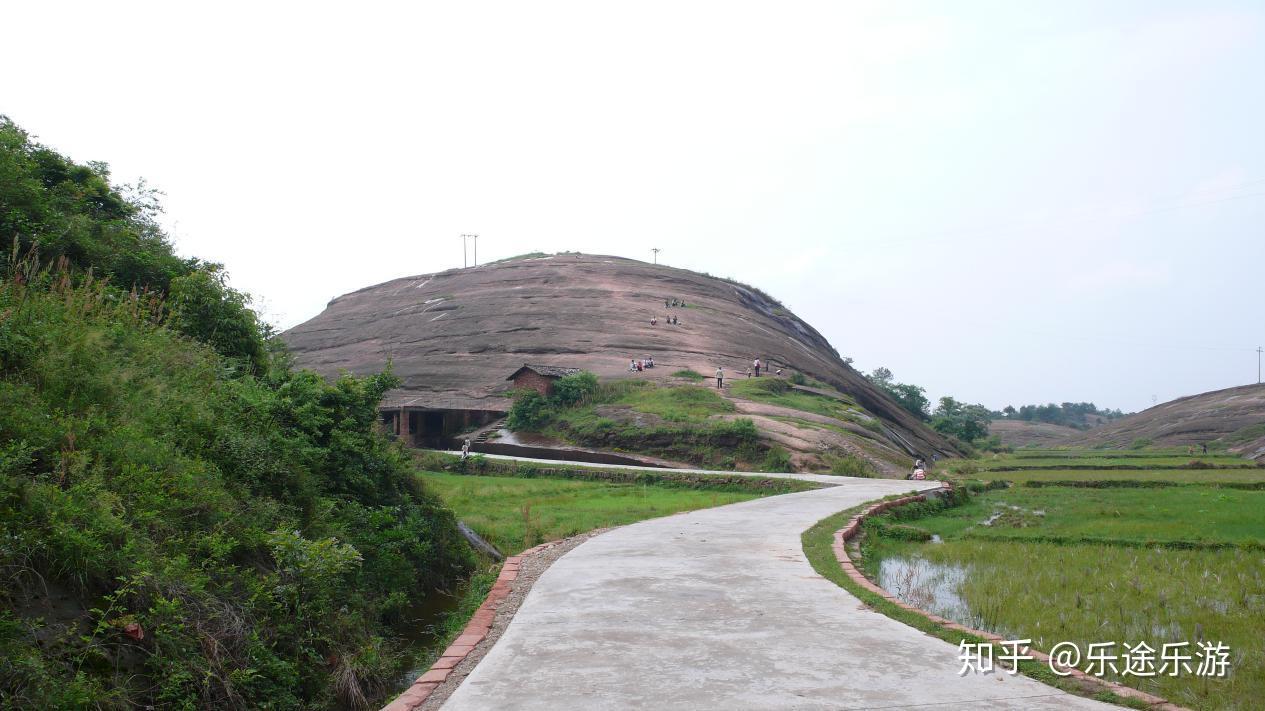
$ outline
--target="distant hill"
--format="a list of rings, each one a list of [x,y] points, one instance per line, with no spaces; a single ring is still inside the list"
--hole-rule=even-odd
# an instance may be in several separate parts
[[[331,375],[344,369],[356,373],[376,372],[390,360],[403,385],[388,395],[384,407],[407,405],[444,408],[509,409],[507,377],[525,363],[581,368],[606,379],[627,378],[630,359],[655,358],[654,370],[630,375],[666,383],[674,372],[690,369],[709,378],[722,366],[730,379],[739,378],[758,356],[770,368],[799,373],[851,399],[878,423],[814,423],[789,433],[788,414],[752,407],[738,411],[760,419],[757,424],[806,456],[819,447],[861,442],[880,460],[907,463],[911,454],[955,454],[955,447],[850,368],[821,334],[774,299],[753,287],[699,273],[617,257],[567,253],[549,256],[536,254],[479,266],[397,279],[336,297],[321,314],[282,335],[300,365]],[[679,325],[668,325],[668,316],[679,318]]]
[[[1046,423],[1003,419],[990,422],[989,434],[998,436],[1004,444],[1012,447],[1037,446],[1056,446],[1071,438],[1083,434],[1082,430],[1071,427]]]
[[[1080,446],[1101,446],[1121,448],[1144,442],[1158,446],[1179,446],[1209,444],[1223,444],[1232,452],[1256,459],[1265,458],[1265,385],[1248,385],[1179,398],[1088,431],[1068,440],[1064,444]]]

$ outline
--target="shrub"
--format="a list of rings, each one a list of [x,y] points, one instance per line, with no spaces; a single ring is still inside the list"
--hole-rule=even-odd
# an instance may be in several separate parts
[[[932,540],[932,535],[929,531],[915,526],[903,524],[893,524],[885,522],[880,518],[866,519],[867,530],[879,536],[891,539],[916,542],[925,542]]]
[[[768,451],[761,467],[762,471],[771,472],[789,472],[794,471],[792,461],[788,452],[784,449],[777,446],[773,446]]]
[[[519,431],[530,431],[537,430],[545,424],[552,417],[554,410],[548,399],[533,390],[524,390],[515,394],[514,402],[508,415],[506,425],[510,430]]]
[[[869,463],[854,455],[844,455],[829,457],[830,473],[841,476],[862,477],[872,477],[874,473]]]
[[[693,381],[701,381],[705,379],[704,375],[691,369],[684,369],[671,373],[673,377],[681,378]]]
[[[807,384],[807,379],[802,373],[798,372],[794,372],[788,377],[788,381],[793,384],[802,386]]]
[[[559,407],[568,407],[579,403],[596,393],[598,389],[598,382],[596,377],[592,372],[583,371],[565,376],[557,380],[554,384],[552,399],[553,404]]]
[[[1140,437],[1133,440],[1133,441],[1130,445],[1130,449],[1139,450],[1153,446],[1153,440],[1149,438]]]
[[[241,294],[225,287],[216,267],[176,257],[153,218],[152,192],[130,199],[109,186],[104,165],[79,166],[29,140],[6,119],[0,118],[0,239],[16,248],[0,257],[0,571],[0,706],[20,708],[364,708],[381,699],[409,662],[400,640],[401,609],[410,599],[461,580],[475,563],[448,510],[419,484],[403,451],[378,432],[378,406],[384,392],[399,384],[389,373],[335,380],[291,369]],[[60,598],[58,614],[42,617],[36,600],[53,592]],[[28,249],[34,243],[57,267],[43,265]]]

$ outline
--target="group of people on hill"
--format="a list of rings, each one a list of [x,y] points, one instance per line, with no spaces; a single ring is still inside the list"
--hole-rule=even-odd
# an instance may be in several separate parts
[[[652,356],[648,356],[647,358],[639,360],[637,359],[630,359],[629,372],[640,372],[654,367],[654,360]]]
[[[665,322],[669,325],[679,325],[679,318],[673,315],[665,316]],[[657,314],[650,319],[650,325],[656,326],[658,322]]]
[[[683,299],[679,300],[675,298],[669,299],[665,299],[665,308],[670,308],[677,307],[684,308],[686,305]]]
[[[761,377],[762,368],[767,375],[768,371],[768,367],[758,357],[753,360],[754,377]],[[716,373],[716,387],[719,389],[723,388],[724,372],[723,366],[717,368]],[[779,367],[775,371],[776,376],[781,377],[784,371]],[[748,378],[752,377],[752,368],[747,368],[745,374]]]

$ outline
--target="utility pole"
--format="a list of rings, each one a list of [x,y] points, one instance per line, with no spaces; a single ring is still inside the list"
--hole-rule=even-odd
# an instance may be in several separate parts
[[[469,243],[472,241],[473,245],[473,256],[474,266],[478,265],[477,256],[477,242],[478,234],[466,233],[461,235],[463,242],[463,267],[471,266],[466,259],[470,251]]]
[[[651,250],[654,254],[654,264],[657,265],[657,254],[662,250],[659,248],[652,248]]]
[[[1258,357],[1258,385],[1262,383],[1261,372],[1261,361],[1262,347],[1258,346],[1256,350]]]

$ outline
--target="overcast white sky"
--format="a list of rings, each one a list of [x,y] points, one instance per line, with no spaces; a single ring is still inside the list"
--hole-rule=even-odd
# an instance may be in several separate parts
[[[1256,346],[1265,342],[1261,275],[1265,248],[1265,4],[1224,2],[636,3],[74,3],[44,0],[7,6],[0,52],[0,111],[76,161],[106,160],[120,183],[142,176],[166,192],[167,220],[182,253],[222,262],[276,324],[286,328],[314,316],[336,295],[391,278],[461,266],[461,232],[478,232],[481,261],[532,251],[578,250],[647,259],[656,246],[662,262],[750,282],[779,297],[865,370],[885,364],[903,381],[992,406],[1076,399],[1124,409],[1256,380]]]

